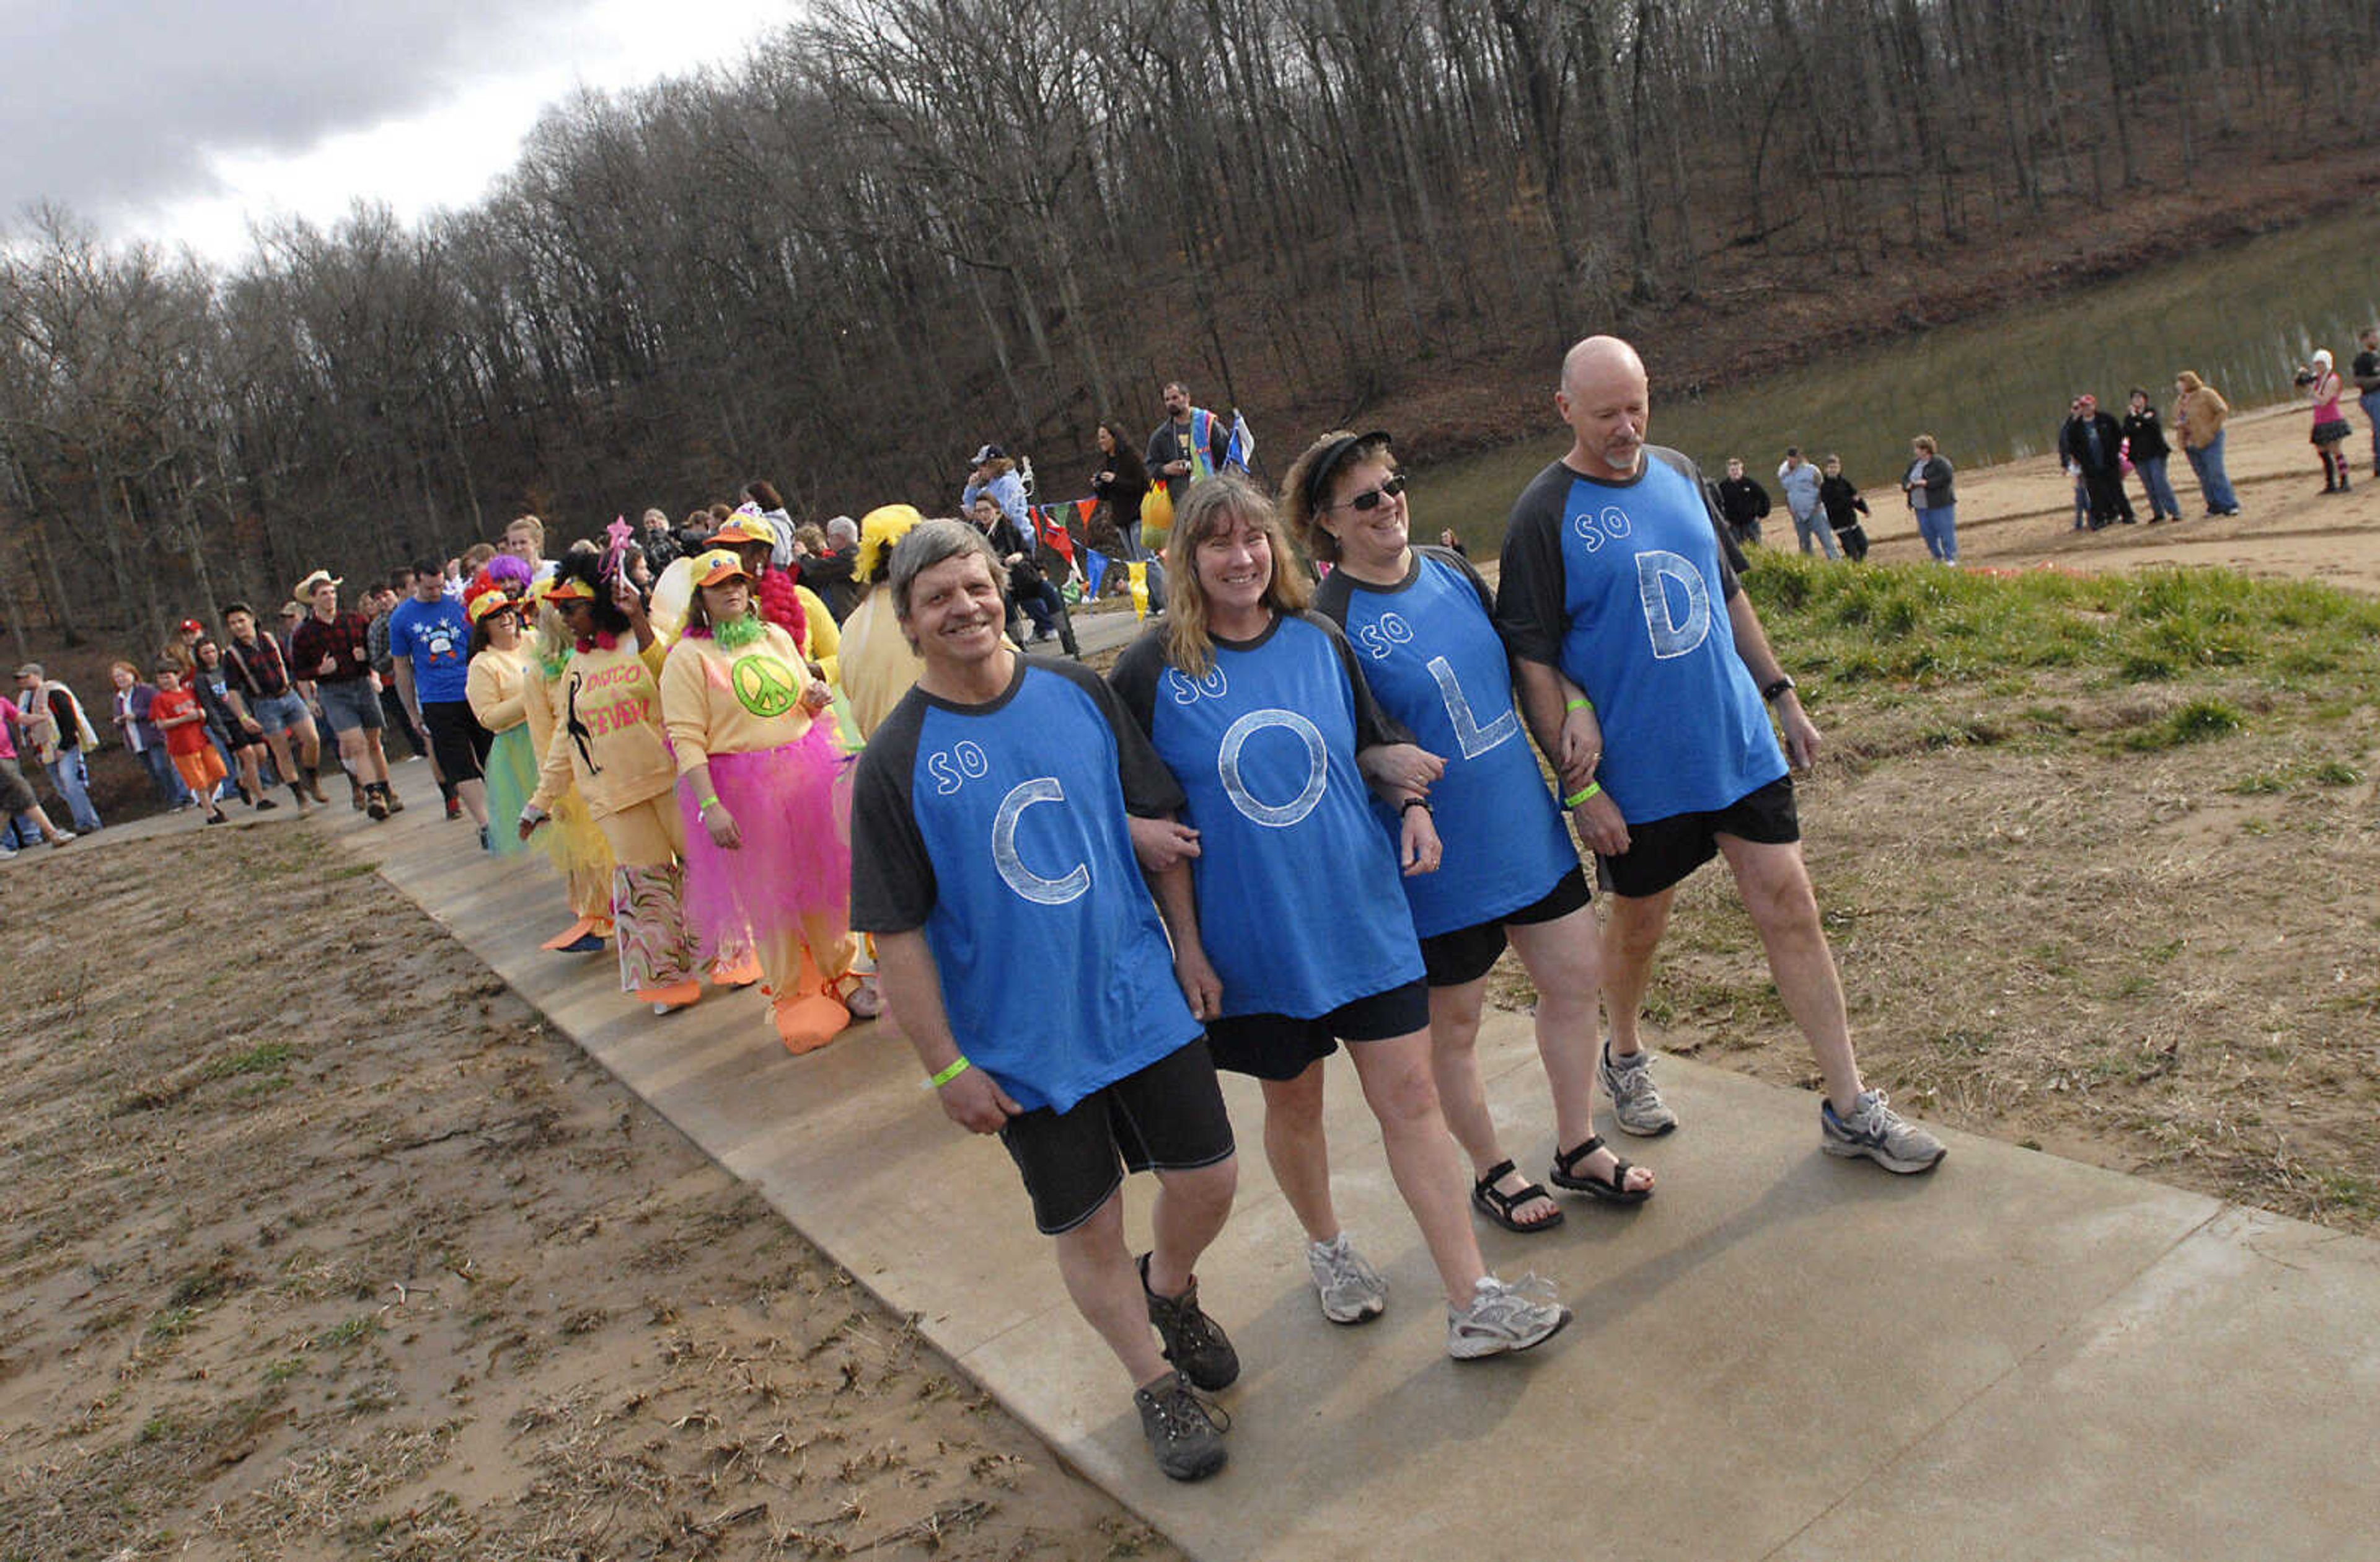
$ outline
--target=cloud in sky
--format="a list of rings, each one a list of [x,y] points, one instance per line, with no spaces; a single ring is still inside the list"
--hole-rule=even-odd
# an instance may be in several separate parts
[[[357,199],[386,201],[405,215],[474,200],[511,162],[538,113],[578,86],[621,90],[737,55],[771,27],[793,19],[789,0],[392,0],[354,6],[311,0],[0,0],[0,60],[9,61],[0,110],[0,222],[45,199],[67,206],[113,235],[186,242],[221,260],[244,250],[246,218],[292,214],[328,221]]]

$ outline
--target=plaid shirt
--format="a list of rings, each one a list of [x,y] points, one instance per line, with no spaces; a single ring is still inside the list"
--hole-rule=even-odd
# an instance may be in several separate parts
[[[228,637],[223,644],[222,670],[228,686],[240,691],[249,701],[269,698],[287,692],[291,687],[287,662],[278,640],[269,631],[258,629],[254,642],[249,646]]]
[[[327,625],[316,615],[309,615],[291,634],[290,661],[294,676],[301,680],[333,684],[351,682],[370,676],[369,641],[370,622],[358,613],[340,612]],[[326,660],[334,670],[322,671]]]

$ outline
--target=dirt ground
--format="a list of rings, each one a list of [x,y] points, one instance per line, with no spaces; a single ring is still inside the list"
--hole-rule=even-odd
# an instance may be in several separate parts
[[[1170,1556],[1172,1550],[1048,1453],[745,1190],[615,1082],[418,910],[313,831],[283,823],[31,853],[0,872],[0,925],[8,929],[0,1280],[0,1558],[382,1557]]]
[[[0,924],[9,931],[0,1270],[0,1557],[1165,1556],[1168,1544],[1067,1471],[908,1330],[574,1047],[417,910],[311,833],[285,824],[83,844],[0,869]],[[2380,1222],[2380,970],[2374,970],[2378,717],[2367,694],[2298,712],[2285,690],[2230,689],[2252,719],[2222,742],[2119,754],[2093,735],[2174,694],[2105,683],[2044,687],[1815,702],[1831,750],[1803,792],[1811,860],[1871,1077],[1927,1118],[2362,1231]],[[2297,411],[2237,421],[2230,458],[2245,517],[2073,535],[2065,478],[2046,460],[1961,476],[1962,544],[1973,567],[2095,570],[2204,562],[2380,592],[2380,481],[2324,499]],[[1652,1006],[1661,1045],[1785,1084],[1812,1077],[1718,874],[1703,873],[1683,896]],[[1877,558],[1915,556],[1905,511],[1878,505]],[[2026,720],[2051,733],[2034,743],[1986,739]]]
[[[1960,476],[1958,520],[1962,562],[1971,567],[2010,568],[2044,566],[2083,571],[2123,570],[2149,565],[2218,565],[2257,577],[2314,580],[2366,593],[2380,593],[2380,477],[2374,474],[2372,427],[2350,400],[2351,434],[2345,447],[2355,470],[2347,494],[2324,494],[2320,464],[2307,438],[2312,416],[2303,406],[2278,406],[2236,415],[2227,422],[2226,466],[2244,513],[2233,519],[2206,519],[2194,480],[2179,448],[2168,461],[2168,474],[2187,518],[2178,525],[2119,525],[2096,533],[2072,531],[2072,482],[2050,454]],[[1910,512],[1887,489],[1869,497],[1876,518],[1867,528],[1879,561],[1925,557]],[[2136,477],[2126,484],[2137,514],[2146,517],[2144,492]]]

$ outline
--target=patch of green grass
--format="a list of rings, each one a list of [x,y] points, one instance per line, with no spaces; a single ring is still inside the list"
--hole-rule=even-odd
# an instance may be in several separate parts
[[[2341,761],[2327,761],[2315,765],[2311,772],[2311,778],[2321,784],[2334,787],[2357,785],[2363,779],[2362,772],[2351,764]]]
[[[2206,696],[2190,701],[2157,722],[2126,732],[2121,738],[2122,747],[2136,751],[2155,751],[2222,738],[2240,729],[2245,720],[2240,709],[2219,696]]]
[[[330,870],[326,876],[334,880],[343,880],[358,878],[376,873],[382,865],[376,861],[366,861]]]
[[[201,1311],[194,1306],[173,1306],[152,1320],[147,1332],[151,1337],[163,1340],[177,1339],[194,1327]]]
[[[2316,1175],[2315,1199],[2320,1206],[2362,1214],[2380,1213],[2380,1179],[2348,1172],[2332,1170]]]
[[[265,1072],[277,1068],[294,1056],[295,1049],[292,1044],[281,1042],[272,1042],[260,1044],[245,1052],[211,1060],[202,1076],[209,1080]]]
[[[299,1375],[304,1370],[303,1364],[296,1359],[281,1359],[268,1363],[261,1373],[263,1382],[269,1385],[276,1385],[286,1382]]]
[[[2289,785],[2288,776],[2279,773],[2267,772],[2248,775],[2223,789],[2228,793],[2240,796],[2253,796],[2276,794],[2287,791]]]
[[[2118,576],[2076,577],[2048,570],[2002,576],[1910,564],[1848,569],[1764,549],[1743,579],[1775,641],[1791,648],[1791,660],[1840,684],[1876,682],[1966,683],[2019,697],[2022,673],[2033,668],[2069,667],[2136,681],[2168,681],[2226,674],[2338,683],[2338,693],[2380,670],[2380,604],[2315,582],[2261,580],[2219,568],[2153,569]]]
[[[330,1328],[318,1337],[316,1343],[326,1348],[344,1349],[361,1344],[372,1332],[375,1325],[370,1316],[359,1316],[346,1321]]]

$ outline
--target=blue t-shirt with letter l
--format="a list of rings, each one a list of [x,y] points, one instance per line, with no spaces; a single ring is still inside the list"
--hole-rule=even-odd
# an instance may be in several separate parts
[[[1438,872],[1402,878],[1417,932],[1424,939],[1491,922],[1541,900],[1579,860],[1515,706],[1507,653],[1491,619],[1492,596],[1465,561],[1447,549],[1419,547],[1402,584],[1383,586],[1354,580],[1344,567],[1332,571],[1317,592],[1316,610],[1341,623],[1365,677],[1384,712],[1447,765],[1428,793],[1445,857]],[[1399,839],[1402,824],[1392,810],[1375,802],[1391,842]]]
[[[1020,654],[1009,690],[987,705],[954,704],[913,688],[879,729],[858,760],[853,800],[853,928],[880,934],[922,930],[937,967],[946,1015],[964,1053],[1024,1107],[1066,1111],[1086,1096],[1168,1056],[1201,1034],[1176,980],[1171,946],[1131,845],[1126,812],[1150,817],[1179,809],[1183,796],[1099,676],[1072,665],[1029,662]]]
[[[1728,603],[1739,588],[1719,550],[1718,526],[1698,471],[1678,451],[1647,445],[1638,475],[1623,483],[1597,481],[1557,461],[1531,482],[1512,512],[1503,549],[1497,622],[1514,654],[1560,668],[1592,699],[1606,741],[1598,778],[1630,824],[1722,809],[1787,775],[1787,764],[1759,693],[1735,646]]]

